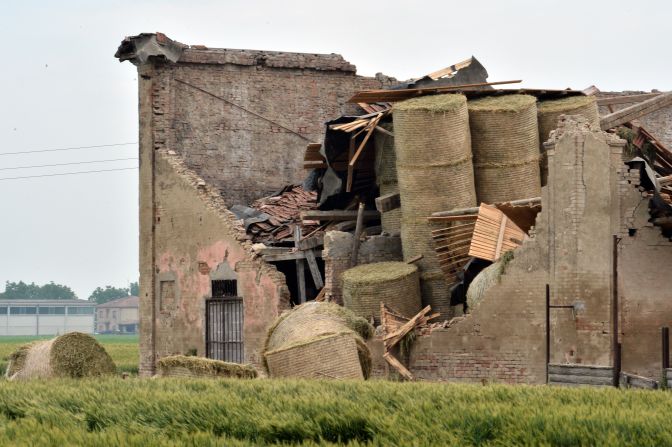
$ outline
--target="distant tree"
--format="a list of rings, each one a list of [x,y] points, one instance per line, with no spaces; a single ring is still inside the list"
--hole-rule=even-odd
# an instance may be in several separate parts
[[[0,294],[0,299],[77,299],[76,295],[70,287],[50,282],[41,286],[32,282],[28,284],[22,281],[16,282],[7,281],[5,285],[5,291]]]
[[[136,280],[136,282],[132,282],[130,285],[130,295],[135,296],[139,296],[140,291],[139,290],[139,284]]]
[[[118,288],[107,285],[103,288],[99,287],[95,289],[89,297],[88,300],[94,302],[98,304],[102,304],[107,302],[113,300],[124,297],[129,296],[129,288]]]

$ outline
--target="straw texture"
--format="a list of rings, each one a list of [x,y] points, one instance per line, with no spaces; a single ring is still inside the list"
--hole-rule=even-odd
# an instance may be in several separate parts
[[[431,237],[431,228],[426,219],[433,212],[473,206],[477,205],[472,164],[471,140],[466,99],[463,95],[435,95],[408,100],[395,105],[393,112],[398,181],[401,200],[401,233],[404,259],[407,260],[421,254],[425,257],[418,263],[421,273],[421,287],[424,304],[430,304],[434,310],[443,309],[442,316],[449,319],[450,313],[448,285],[443,280]],[[438,278],[426,283],[422,280],[427,275]]]
[[[257,377],[257,371],[250,365],[245,365],[198,357],[190,356],[176,355],[161,358],[157,363],[159,376],[164,377],[193,377],[198,378],[202,377],[209,378],[238,378],[251,379]]]
[[[46,341],[36,342],[18,349],[10,358],[10,364],[8,368],[8,378],[13,379],[26,379],[60,377],[76,378],[100,376],[116,373],[116,366],[103,347],[90,335],[76,332],[72,332]]]
[[[343,274],[343,293],[344,305],[354,313],[368,320],[373,317],[376,324],[380,324],[380,302],[384,303],[410,319],[421,309],[421,300],[418,267],[401,262],[381,262],[361,265],[348,270]]]
[[[380,196],[399,192],[396,167],[396,159],[394,143],[394,137],[381,133],[377,133],[375,137],[375,159],[376,181],[379,188]],[[383,231],[391,234],[400,232],[401,224],[401,209],[398,208],[381,214],[381,223]],[[379,125],[390,132],[394,131],[392,123],[383,123]]]
[[[574,96],[557,100],[540,101],[538,108],[538,121],[540,141],[540,151],[542,155],[540,165],[542,186],[547,185],[548,170],[546,154],[544,149],[543,144],[549,137],[551,131],[556,129],[560,115],[580,115],[585,117],[591,125],[599,127],[600,120],[598,108],[595,96]]]
[[[370,353],[364,341],[372,335],[374,329],[362,318],[358,317],[347,309],[333,303],[321,302],[308,302],[282,314],[269,329],[264,350],[264,356],[270,377],[286,376],[286,371],[301,371],[302,377],[310,376],[310,371],[319,371],[327,377],[332,376],[338,378],[360,374],[367,379],[371,368],[371,358]],[[352,357],[353,353],[342,353],[335,350],[349,349],[355,347],[354,354],[359,360],[357,367],[351,366],[351,370],[346,375],[340,367],[330,372],[324,370],[323,360],[330,356]],[[353,340],[354,344],[335,343],[313,344],[318,341],[336,335],[348,337]]]
[[[469,102],[469,116],[472,138],[472,148],[474,156],[474,173],[476,180],[476,190],[479,202],[490,204],[540,196],[539,143],[536,104],[536,98],[526,95],[507,95],[479,99]]]

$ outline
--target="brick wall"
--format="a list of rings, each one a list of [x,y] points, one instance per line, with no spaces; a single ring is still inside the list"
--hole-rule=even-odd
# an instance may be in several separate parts
[[[661,376],[662,356],[661,327],[672,325],[672,292],[669,268],[672,263],[672,242],[661,234],[660,229],[649,223],[648,198],[643,196],[639,188],[639,170],[624,173],[621,183],[621,197],[624,214],[618,250],[618,260],[620,340],[622,345],[622,370],[658,380]]]
[[[189,167],[199,174],[208,183],[219,189],[227,205],[251,203],[255,199],[269,194],[290,183],[302,182],[307,172],[301,166],[307,142],[321,142],[326,121],[355,110],[354,106],[345,103],[356,90],[381,87],[381,81],[356,75],[352,66],[337,55],[315,55],[309,65],[300,59],[308,55],[289,53],[260,53],[254,57],[242,57],[240,51],[224,50],[227,56],[222,56],[215,50],[187,50],[178,63],[156,65],[163,81],[156,90],[163,115],[154,122],[165,145],[182,156]]]

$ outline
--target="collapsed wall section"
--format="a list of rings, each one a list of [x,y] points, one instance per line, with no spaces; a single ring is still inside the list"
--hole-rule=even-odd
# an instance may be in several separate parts
[[[640,170],[624,171],[620,184],[621,205],[624,212],[618,247],[619,320],[621,349],[621,367],[624,372],[660,380],[662,368],[662,352],[661,327],[670,325],[672,321],[672,294],[669,267],[672,263],[672,242],[661,234],[661,229],[650,222],[649,203],[650,199],[640,186]]]
[[[358,90],[379,87],[390,80],[385,77],[369,78],[356,75],[354,66],[338,55],[308,54],[224,49],[184,48],[174,63],[162,58],[132,59],[142,72],[143,67],[152,66],[155,72],[152,92],[154,107],[155,146],[176,151],[185,161],[187,166],[220,191],[227,206],[252,203],[254,199],[268,195],[291,183],[300,183],[305,177],[302,161],[307,143],[321,141],[325,122],[354,109],[354,105],[346,105],[346,101]]]

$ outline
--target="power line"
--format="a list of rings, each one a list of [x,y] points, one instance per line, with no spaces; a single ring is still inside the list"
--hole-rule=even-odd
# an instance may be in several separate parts
[[[130,158],[126,158],[110,159],[102,160],[84,161],[78,162],[58,163],[54,164],[34,165],[26,166],[10,167],[0,168],[0,171],[5,170],[27,169],[32,168],[52,167],[61,166],[71,165],[88,164],[96,163],[111,162],[133,160],[137,160],[137,157],[132,157]]]
[[[45,177],[64,176],[71,175],[92,173],[107,172],[115,171],[132,170],[139,168],[137,167],[120,168],[97,170],[83,171],[63,173],[49,174],[38,175],[28,176],[12,177],[0,178],[0,181],[9,180],[24,179]]]
[[[0,153],[0,156],[22,154],[37,153],[50,152],[61,151],[76,150],[97,148],[112,147],[121,146],[125,146],[139,144],[136,142],[130,142],[126,143],[120,143],[100,145],[84,146],[74,147],[70,147],[47,149],[43,149],[26,151],[12,152],[8,152]]]

